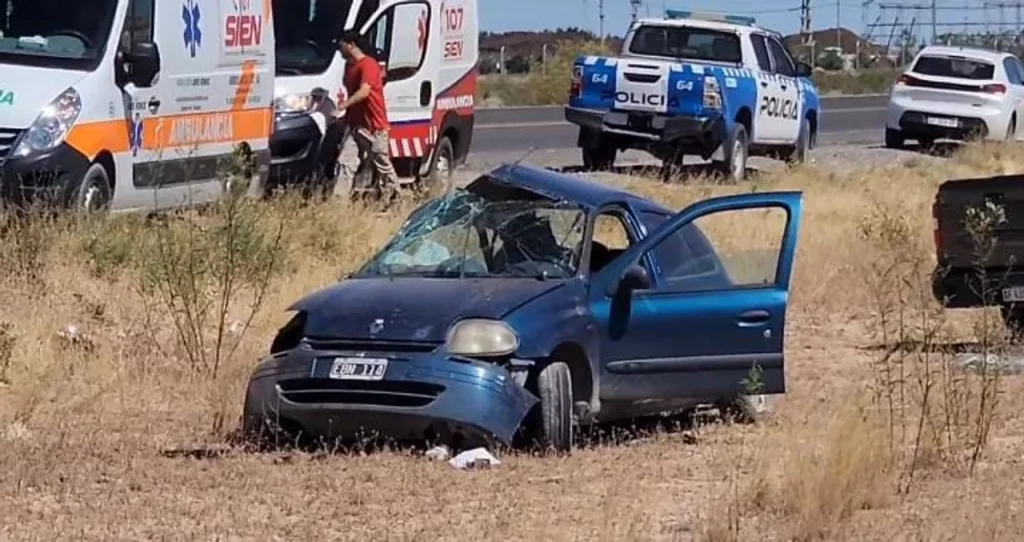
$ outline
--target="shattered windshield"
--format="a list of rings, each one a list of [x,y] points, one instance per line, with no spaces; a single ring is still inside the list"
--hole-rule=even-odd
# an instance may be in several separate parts
[[[14,64],[72,69],[89,69],[99,61],[105,48],[117,6],[117,0],[99,0],[92,2],[69,2],[65,0],[3,0],[0,11],[0,62]]]
[[[472,278],[491,277],[514,278],[569,278],[577,273],[582,246],[585,212],[574,204],[540,199],[514,200],[490,199],[465,191],[458,191],[436,200],[416,211],[390,242],[357,273],[355,277],[404,276],[447,278]]]

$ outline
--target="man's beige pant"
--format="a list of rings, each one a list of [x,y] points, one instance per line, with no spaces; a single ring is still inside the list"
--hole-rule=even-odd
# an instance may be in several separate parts
[[[340,170],[339,175],[344,176],[347,181],[354,182],[356,172],[360,170],[364,164],[368,163],[380,181],[383,187],[397,187],[399,182],[393,165],[390,158],[390,145],[388,131],[372,132],[364,127],[354,129],[348,129],[341,143],[342,147],[339,158]],[[353,140],[355,145],[350,144],[348,140]]]

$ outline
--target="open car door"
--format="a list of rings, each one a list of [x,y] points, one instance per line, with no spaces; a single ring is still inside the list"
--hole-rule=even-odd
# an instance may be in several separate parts
[[[784,333],[790,285],[802,209],[801,192],[776,192],[720,197],[697,202],[668,220],[591,278],[590,302],[601,329],[601,401],[634,403],[662,399],[713,401],[730,398],[740,393],[766,394],[785,393]]]

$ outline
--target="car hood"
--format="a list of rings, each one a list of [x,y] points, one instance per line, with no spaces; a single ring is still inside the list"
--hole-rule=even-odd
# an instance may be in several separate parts
[[[0,99],[0,127],[20,129],[25,129],[35,121],[42,109],[69,87],[80,81],[83,76],[81,72],[46,68],[11,65],[4,64],[2,68],[4,76],[0,84],[0,98],[11,97],[7,99]]]
[[[319,339],[369,339],[389,341],[443,342],[452,324],[461,319],[473,317],[499,319],[520,306],[564,284],[561,280],[507,279],[358,278],[350,279],[310,295],[293,304],[289,309],[307,312],[304,335]],[[383,328],[371,335],[370,328],[378,319],[383,320]]]

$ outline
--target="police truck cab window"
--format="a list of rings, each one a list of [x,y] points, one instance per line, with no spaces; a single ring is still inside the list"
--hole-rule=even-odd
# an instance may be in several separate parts
[[[989,80],[993,78],[995,66],[991,63],[976,59],[938,56],[922,56],[914,66],[913,71],[922,75],[978,80]]]
[[[67,0],[0,0],[0,63],[77,70],[92,70],[98,65],[107,42],[117,6],[117,0],[97,0],[89,2],[71,2]]]
[[[637,29],[628,50],[633,54],[736,64],[742,61],[740,39],[735,33],[702,28],[652,25],[645,25]]]

